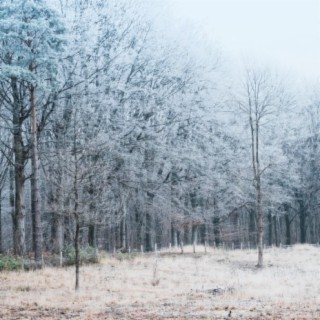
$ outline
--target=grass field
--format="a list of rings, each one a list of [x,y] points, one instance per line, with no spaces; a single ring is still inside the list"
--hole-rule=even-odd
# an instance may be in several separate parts
[[[320,248],[301,245],[286,249],[273,248],[265,250],[265,269],[255,269],[257,255],[256,251],[233,251],[213,250],[204,255],[203,248],[197,248],[198,253],[192,254],[192,248],[188,248],[183,256],[177,252],[161,252],[157,257],[153,254],[120,261],[112,257],[106,258],[98,265],[85,266],[81,267],[80,292],[74,292],[74,268],[45,268],[39,271],[0,273],[0,319],[215,319],[320,319]]]

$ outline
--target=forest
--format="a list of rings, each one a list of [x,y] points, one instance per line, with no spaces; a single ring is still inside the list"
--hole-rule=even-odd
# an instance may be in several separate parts
[[[39,265],[45,252],[59,254],[68,247],[92,247],[102,251],[144,251],[195,244],[218,247],[258,248],[258,266],[263,266],[263,251],[264,247],[320,243],[319,199],[320,195],[319,163],[320,97],[317,84],[306,83],[281,70],[253,59],[243,62],[242,68],[234,68],[220,48],[211,46],[196,32],[177,26],[167,26],[166,17],[155,19],[165,11],[147,1],[95,0],[2,0],[0,6],[0,252],[24,257],[31,254]]]

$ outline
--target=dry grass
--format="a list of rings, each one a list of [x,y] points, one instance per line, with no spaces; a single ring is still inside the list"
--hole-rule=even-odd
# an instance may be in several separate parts
[[[104,260],[102,264],[82,267],[81,272],[81,288],[79,292],[74,292],[74,268],[60,269],[47,268],[39,271],[25,272],[0,273],[0,319],[222,319],[226,318],[245,319],[320,319],[320,248],[302,245],[287,249],[269,249],[265,251],[265,268],[260,270],[254,267],[257,255],[255,251],[229,251],[217,250],[204,253],[191,254],[192,248],[186,248],[186,254],[181,255],[177,252],[159,254],[157,258],[153,255],[146,255],[130,260],[119,261],[111,257]],[[200,253],[204,248],[197,248]]]

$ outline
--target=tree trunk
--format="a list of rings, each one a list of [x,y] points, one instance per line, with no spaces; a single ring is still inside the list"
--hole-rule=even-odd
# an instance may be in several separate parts
[[[9,177],[9,187],[10,193],[9,197],[10,207],[10,211],[12,220],[13,232],[14,234],[15,226],[14,228],[15,212],[15,188],[14,183],[15,185],[14,178],[15,180],[14,171],[14,166],[10,166]],[[14,249],[16,246],[15,240],[16,242],[16,240],[14,236],[13,237],[13,245]],[[13,158],[12,161],[13,163]]]
[[[270,211],[269,210],[268,217],[268,234],[269,246],[272,246],[273,242],[272,231],[272,215]]]
[[[279,232],[280,232],[277,221],[277,217],[275,215],[273,218],[274,229],[275,235],[275,241],[276,247],[279,247],[279,242],[280,244],[279,237]]]
[[[79,244],[80,226],[79,217],[76,216],[76,228],[74,244],[75,250],[75,274],[76,278],[75,283],[75,290],[78,291],[79,289],[79,283],[80,273],[79,275],[80,267],[80,253]]]
[[[192,226],[192,244],[193,244],[197,245],[198,239],[198,226],[196,225],[197,226]]]
[[[2,229],[2,191],[0,188],[0,253],[3,253],[4,249],[3,251],[3,244]]]
[[[257,235],[258,255],[258,262],[257,267],[262,268],[263,266],[263,216],[262,203],[261,180],[260,164],[259,153],[259,120],[256,114],[255,125],[255,159],[254,157],[255,163],[254,169],[255,173],[256,187],[256,202],[257,224]]]
[[[120,224],[121,243],[121,248],[126,249],[127,247],[127,234],[126,221],[126,217],[125,214]]]
[[[89,225],[88,236],[88,240],[89,246],[90,246],[94,248],[96,248],[97,244],[96,237],[96,227],[95,223],[90,223]]]
[[[12,216],[14,214],[15,200],[15,184],[14,186],[15,180],[14,182],[15,178],[14,173],[15,173],[13,164],[12,166],[11,164],[9,171],[9,200],[11,211]],[[13,162],[13,159],[10,160]]]
[[[153,249],[152,232],[152,224],[151,215],[148,213],[146,213],[146,223],[145,240],[145,245],[146,251],[152,251]]]
[[[289,215],[287,212],[285,215],[286,232],[286,245],[291,245],[291,235],[290,224],[291,226]]]
[[[291,223],[289,213],[289,207],[285,202],[284,207],[285,212],[284,219],[286,227],[286,245],[289,246],[291,245],[291,229],[290,227]]]
[[[15,213],[13,221],[14,237],[14,242],[15,246],[14,249],[14,253],[19,256],[24,256],[25,252],[25,216],[24,193],[24,182],[25,180],[22,172],[18,169],[16,172],[15,183],[16,187],[15,198]]]
[[[35,206],[35,201],[34,196],[35,198],[34,187],[34,177],[32,176],[30,180],[31,196],[31,218],[32,236],[32,249],[35,254],[36,250],[36,244],[35,246],[36,240],[36,236],[35,238],[36,232],[35,234],[36,226],[35,215],[35,211],[34,204]],[[34,162],[33,156],[31,159],[31,166],[33,169],[34,165],[33,160]]]
[[[52,214],[53,214],[52,229],[52,251],[57,254],[61,254],[59,253],[63,250],[64,242],[64,224],[65,218],[62,212],[63,211],[62,194],[62,186],[61,188],[62,179],[59,172],[58,187],[56,195],[56,199],[53,199],[53,200],[55,204],[55,208]]]
[[[52,231],[52,251],[57,254],[59,254],[63,249],[64,236],[63,225],[63,220],[64,222],[63,216],[59,215],[61,214],[53,211]]]
[[[172,239],[173,245],[174,247],[178,247],[178,234],[176,229],[172,226]]]
[[[315,240],[318,245],[319,243],[319,235],[320,237],[319,231],[320,227],[319,229],[320,226],[319,221],[319,216],[320,215],[316,214],[315,219],[315,238],[316,236]]]
[[[255,112],[253,113],[256,121],[253,121],[251,107],[251,99],[249,103],[250,107],[250,117],[249,121],[251,130],[252,148],[252,154],[253,176],[255,181],[256,197],[256,204],[257,226],[257,234],[258,256],[258,261],[257,268],[263,268],[263,216],[262,203],[261,180],[260,162],[259,153],[259,118],[257,110],[257,106],[255,104]]]
[[[76,129],[76,121],[74,121],[74,138],[73,142],[74,162],[75,166],[74,171],[73,183],[74,205],[74,209],[73,213],[75,220],[76,224],[76,228],[74,241],[75,255],[75,290],[78,291],[80,286],[79,287],[80,276],[79,272],[80,268],[80,250],[79,246],[80,230],[80,225],[78,207],[79,196],[78,185],[78,174],[79,176],[78,167],[78,157]]]
[[[35,94],[35,89],[33,85],[31,85],[30,90],[31,114],[31,123],[32,145],[32,155],[31,159],[32,169],[32,188],[31,192],[32,196],[32,210],[33,208],[32,216],[34,220],[34,227],[33,231],[34,235],[34,246],[35,260],[37,264],[41,264],[42,248],[42,236],[41,215],[40,206],[39,177],[39,159],[38,154],[37,131],[37,119],[36,115]],[[33,71],[32,65],[30,70]]]
[[[256,220],[257,218],[256,213],[254,209],[250,209],[249,214],[249,241],[252,247],[256,245],[257,241],[257,231]]]
[[[261,200],[261,185],[260,176],[258,176],[257,179],[257,191],[256,189],[257,195],[257,228],[258,232],[257,234],[258,252],[258,267],[261,268],[263,267],[263,216]]]
[[[23,256],[25,253],[25,213],[24,190],[25,177],[24,174],[24,168],[26,159],[24,149],[22,134],[22,125],[23,121],[20,113],[22,108],[22,103],[19,97],[19,92],[16,79],[12,77],[11,81],[11,85],[13,94],[13,101],[14,101],[12,113],[13,115],[13,142],[14,164],[15,193],[15,202],[14,200],[15,209],[12,217],[13,223],[13,234],[14,252],[16,255]]]
[[[213,220],[213,226],[214,240],[216,245],[219,246],[221,242],[220,224],[220,218],[218,217],[214,217]]]
[[[25,253],[25,213],[24,190],[24,185],[25,181],[24,172],[24,161],[23,152],[21,146],[22,137],[17,135],[15,138],[15,209],[13,225],[14,243],[14,252],[16,255],[23,256]]]
[[[304,207],[303,202],[302,200],[299,200],[299,209],[300,227],[300,242],[303,244],[307,243],[306,242],[306,212]]]
[[[207,225],[205,222],[204,224],[200,226],[200,230],[199,232],[200,236],[200,240],[199,240],[201,244],[205,244],[205,243],[207,240]]]
[[[62,188],[63,174],[63,165],[61,153],[61,149],[63,148],[62,142],[63,138],[62,139],[63,134],[61,128],[57,128],[57,134],[58,138],[57,139],[58,143],[57,144],[57,149],[58,167],[62,169],[58,173],[57,181],[58,185],[56,193],[55,206],[56,204],[53,219],[54,231],[52,234],[52,242],[53,246],[52,248],[54,253],[59,253],[63,250],[64,242],[64,223],[65,219],[63,213],[63,199]]]

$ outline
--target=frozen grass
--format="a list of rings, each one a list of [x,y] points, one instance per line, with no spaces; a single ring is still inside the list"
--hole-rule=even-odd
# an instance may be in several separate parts
[[[265,249],[265,269],[255,269],[257,255],[256,251],[236,251],[211,250],[205,255],[202,247],[198,247],[196,255],[192,253],[192,247],[186,247],[184,255],[174,252],[160,252],[157,257],[153,254],[136,257],[135,259],[120,261],[110,256],[99,265],[85,266],[81,268],[80,292],[74,292],[74,268],[58,269],[49,268],[30,272],[0,273],[0,318],[11,319],[34,317],[38,319],[66,319],[74,317],[80,319],[220,319],[228,316],[245,319],[284,319],[293,318],[320,319],[320,248],[304,245],[286,249]]]

